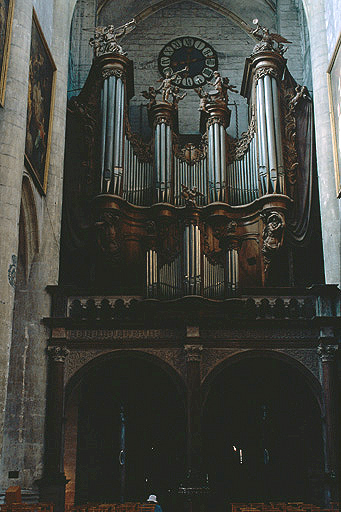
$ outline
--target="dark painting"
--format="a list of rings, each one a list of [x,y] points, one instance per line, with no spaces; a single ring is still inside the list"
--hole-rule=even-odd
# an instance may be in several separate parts
[[[29,76],[26,139],[25,150],[25,158],[26,164],[36,181],[41,192],[46,194],[51,138],[55,83],[55,74],[56,68],[36,16],[35,12],[33,12],[29,73]]]
[[[10,44],[13,14],[14,0],[0,0],[0,105],[3,106],[4,104],[5,91],[7,70],[9,55]]]

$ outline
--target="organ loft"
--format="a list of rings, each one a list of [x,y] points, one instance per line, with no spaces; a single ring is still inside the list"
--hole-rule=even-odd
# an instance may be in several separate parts
[[[207,502],[222,510],[231,501],[298,500],[321,504],[337,498],[336,339],[334,333],[340,317],[340,295],[336,285],[322,285],[322,256],[315,155],[312,100],[306,87],[295,82],[287,66],[285,54],[289,41],[255,21],[249,32],[254,42],[245,63],[240,91],[219,68],[220,53],[199,37],[183,36],[170,40],[156,56],[160,77],[137,92],[134,87],[134,65],[124,49],[124,39],[135,31],[135,19],[117,28],[112,25],[98,27],[90,42],[94,52],[92,66],[82,90],[68,101],[60,282],[47,288],[52,298],[51,316],[43,320],[50,330],[45,473],[39,483],[41,499],[55,502],[58,509],[88,502],[140,501],[142,495],[156,492],[169,512],[187,507],[196,512]],[[232,92],[247,100],[247,129],[240,136],[231,130]],[[199,119],[195,133],[181,133],[181,110],[189,97],[193,103],[192,115]],[[147,122],[137,131],[131,116],[131,98],[139,96]],[[124,407],[127,445],[119,445],[120,419]],[[320,405],[323,400],[325,410],[322,427]]]

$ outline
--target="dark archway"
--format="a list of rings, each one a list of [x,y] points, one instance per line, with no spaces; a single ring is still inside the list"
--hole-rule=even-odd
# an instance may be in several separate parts
[[[79,395],[76,480],[75,495],[76,503],[95,502],[119,502],[121,494],[119,464],[120,442],[120,409],[123,404],[126,423],[126,480],[125,501],[143,501],[149,493],[156,493],[162,503],[172,508],[172,496],[168,490],[177,486],[184,473],[185,433],[185,411],[183,399],[173,381],[163,369],[153,362],[137,357],[132,354],[123,353],[112,358],[103,358],[89,368],[78,388]]]
[[[222,511],[228,502],[304,501],[315,503],[321,502],[323,498],[323,491],[321,478],[323,470],[323,451],[320,407],[304,376],[282,360],[273,358],[259,357],[243,359],[215,374],[208,391],[203,416],[204,442],[204,458],[209,477],[213,500],[217,509]]]

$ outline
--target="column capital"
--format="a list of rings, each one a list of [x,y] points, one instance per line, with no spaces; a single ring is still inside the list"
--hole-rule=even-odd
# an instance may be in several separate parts
[[[184,345],[184,347],[186,358],[186,362],[201,362],[201,359],[203,347],[202,345],[186,344],[188,345]]]
[[[48,347],[47,351],[51,361],[65,363],[65,361],[70,352],[70,350],[63,346],[50,346],[52,347]]]
[[[320,344],[317,349],[317,353],[320,358],[322,362],[331,362],[335,360],[336,354],[338,349],[338,345],[324,344],[320,343]]]

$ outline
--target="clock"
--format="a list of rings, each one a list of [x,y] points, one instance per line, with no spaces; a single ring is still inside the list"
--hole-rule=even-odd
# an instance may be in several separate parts
[[[189,89],[199,87],[203,85],[212,78],[214,72],[218,67],[218,59],[215,51],[212,46],[201,39],[190,36],[185,36],[174,39],[164,46],[159,55],[158,60],[159,71],[164,78],[170,73],[174,74],[175,72],[183,70],[173,81],[173,84],[181,88]],[[188,67],[188,71],[183,69]]]

